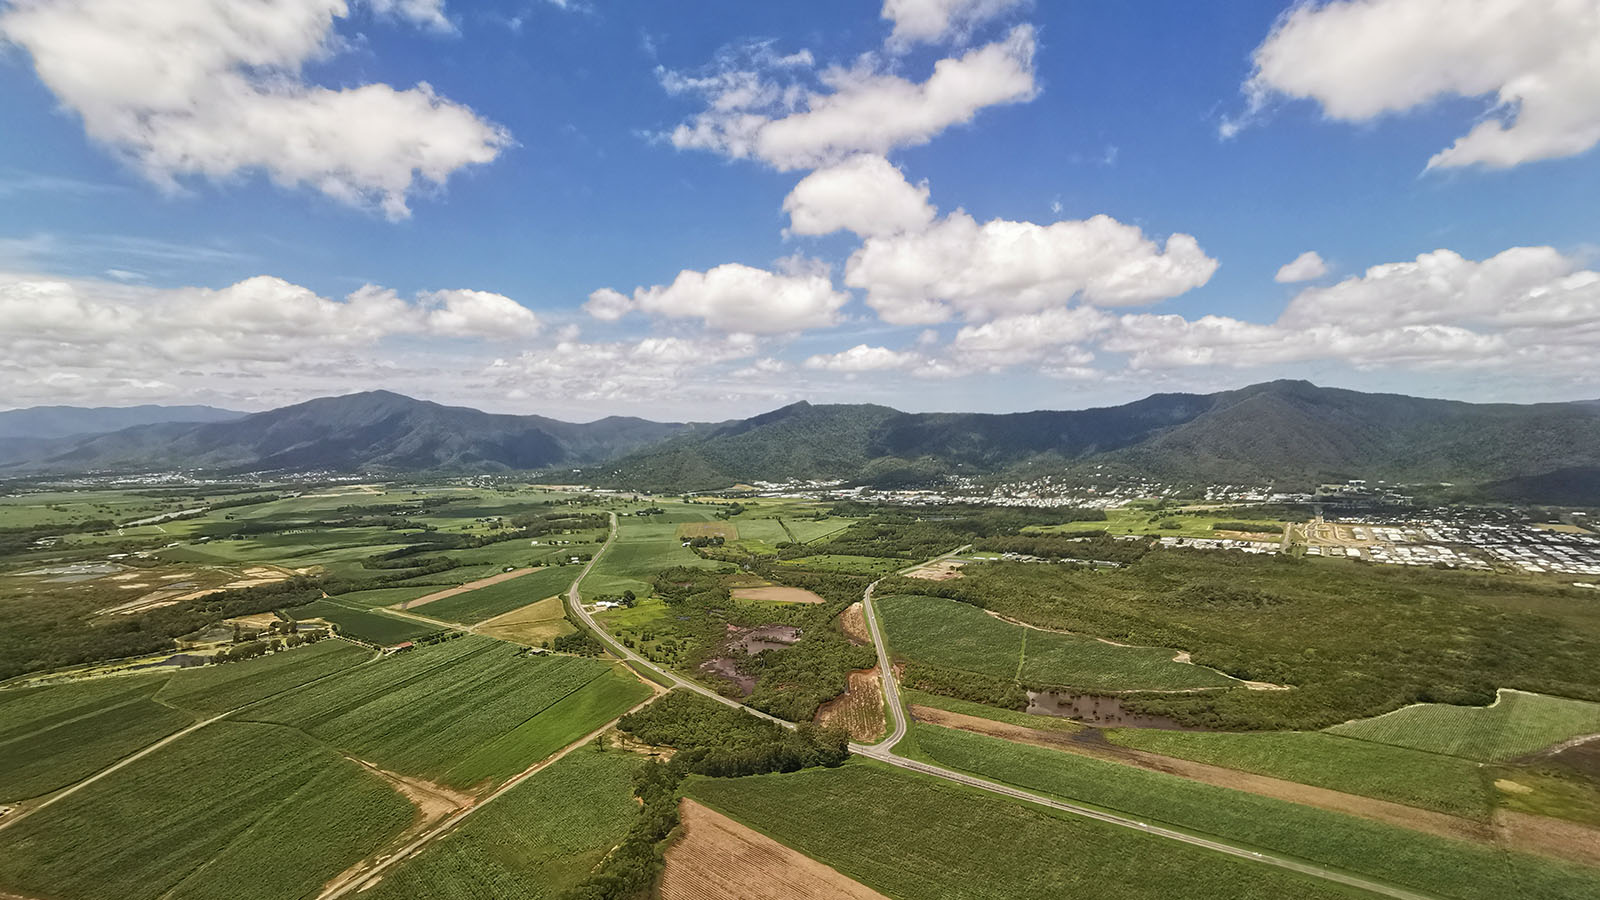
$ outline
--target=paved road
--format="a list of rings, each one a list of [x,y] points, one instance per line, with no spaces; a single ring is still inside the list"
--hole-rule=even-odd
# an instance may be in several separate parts
[[[877,652],[886,701],[894,725],[888,738],[874,745],[850,744],[851,752],[900,768],[1067,813],[1236,857],[1247,861],[1261,863],[1400,900],[1441,900],[1434,896],[1370,880],[1287,857],[1267,854],[1216,840],[1142,822],[1132,818],[1044,796],[961,772],[896,755],[892,748],[905,734],[908,727],[877,617],[871,601],[876,581],[863,594],[863,609]],[[612,514],[609,538],[568,591],[573,610],[607,647],[623,658],[648,669],[670,683],[793,729],[794,724],[751,708],[653,664],[612,638],[583,607],[578,585],[617,537],[617,518]],[[944,559],[968,550],[963,546],[936,559]]]

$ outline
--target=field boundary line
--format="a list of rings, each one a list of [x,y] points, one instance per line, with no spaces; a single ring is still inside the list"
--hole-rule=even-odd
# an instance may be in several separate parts
[[[350,877],[344,883],[326,887],[314,900],[331,900],[373,885],[383,873],[398,863],[410,858],[436,840],[446,834],[475,812],[487,806],[522,783],[560,760],[573,751],[589,743],[615,726],[621,718],[643,708],[656,700],[659,695],[653,695],[574,742],[536,763],[510,779],[482,800],[448,817],[438,825],[380,861],[370,869]]]

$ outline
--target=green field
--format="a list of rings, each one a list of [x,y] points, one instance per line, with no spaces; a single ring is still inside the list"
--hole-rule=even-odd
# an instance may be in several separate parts
[[[581,571],[581,566],[553,566],[515,578],[435,601],[412,608],[417,614],[453,622],[474,624],[565,592]]]
[[[0,832],[0,889],[30,896],[78,900],[230,897],[245,900],[278,900],[314,895],[326,881],[397,836],[415,817],[413,805],[375,775],[295,730],[273,726],[223,722],[203,728]]]
[[[1111,742],[1156,753],[1279,778],[1484,821],[1490,814],[1490,801],[1479,766],[1463,759],[1345,738],[1321,732],[1243,733],[1185,732],[1148,729],[1117,729],[1104,732]]]
[[[439,587],[430,585],[411,586],[366,590],[336,595],[335,599],[338,603],[367,608],[374,608],[395,605],[419,598],[440,591]]]
[[[151,699],[165,679],[161,676],[110,678],[45,687],[0,691],[0,803],[28,799],[66,787],[192,723],[195,717]]]
[[[905,567],[912,562],[904,559],[843,555],[818,554],[799,558],[781,561],[780,565],[807,570],[855,575],[876,576],[888,574]]]
[[[325,599],[284,611],[296,620],[323,619],[335,625],[341,635],[360,641],[381,646],[388,646],[440,631],[442,627],[359,607],[345,605],[337,599]]]
[[[1544,695],[1501,690],[1494,704],[1485,708],[1432,704],[1410,706],[1378,717],[1346,723],[1327,729],[1333,734],[1482,761],[1503,761],[1532,753],[1575,737],[1600,733],[1600,704]]]
[[[584,596],[589,598],[603,594],[617,594],[630,589],[640,596],[647,596],[651,590],[650,579],[659,572],[672,567],[719,568],[724,564],[702,558],[684,546],[677,534],[677,526],[685,522],[703,522],[712,519],[712,510],[662,503],[669,513],[643,521],[628,517],[620,517],[617,538],[596,564],[582,585]]]
[[[1317,880],[1084,818],[1058,813],[872,763],[854,762],[837,769],[809,769],[790,774],[724,779],[693,778],[685,786],[685,794],[883,893],[904,900],[1009,900],[1026,897],[1092,897],[1098,900],[1148,900],[1183,897],[1253,900],[1348,898],[1357,895]]]
[[[1500,900],[1507,897],[1542,898],[1578,898],[1600,892],[1600,873],[1533,857],[1507,853],[1497,847],[1441,838],[1345,815],[1087,757],[928,725],[916,726],[916,740],[921,751],[941,764],[1022,787],[1240,844],[1458,900]]]
[[[377,886],[359,894],[367,900],[474,900],[491,897],[552,898],[581,881],[626,834],[636,815],[630,776],[640,759],[632,754],[580,748],[508,792],[416,856],[385,875]]]
[[[1002,621],[969,604],[933,597],[902,595],[875,599],[888,640],[896,654],[921,661],[982,674],[1019,679],[1024,683],[1094,690],[1181,690],[1235,685],[1229,678],[1206,668],[1174,662],[1172,649],[1117,646],[1090,638],[1031,629]]]
[[[1218,523],[1261,523],[1269,533],[1272,529],[1282,529],[1284,522],[1253,515],[1247,507],[1204,512],[1182,513],[1172,510],[1159,510],[1133,506],[1126,506],[1107,510],[1105,521],[1084,521],[1053,525],[1035,525],[1024,528],[1024,533],[1065,533],[1104,531],[1111,534],[1129,534],[1209,538],[1216,536],[1214,526]]]
[[[249,660],[175,671],[156,696],[157,700],[206,717],[249,704],[345,670],[371,658],[374,654],[370,650],[336,639],[326,640]]]
[[[464,788],[504,780],[618,715],[650,694],[648,688],[603,662],[576,657],[519,655],[521,648],[484,638],[466,637],[397,654],[273,700],[239,714],[242,718],[298,726],[317,738],[382,767]]]

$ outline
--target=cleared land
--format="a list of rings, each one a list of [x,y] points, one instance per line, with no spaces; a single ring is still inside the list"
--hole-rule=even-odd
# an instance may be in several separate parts
[[[539,646],[559,636],[575,632],[575,628],[565,617],[565,612],[562,597],[554,596],[480,623],[475,630],[480,634],[529,646]]]
[[[1351,892],[1324,882],[1091,820],[1063,815],[867,762],[853,762],[837,769],[810,769],[790,774],[724,779],[693,779],[686,783],[686,795],[880,892],[909,900],[1012,900],[1019,897],[1093,897],[1102,900],[1148,900],[1177,897],[1225,897],[1241,900],[1350,898]]]
[[[1466,707],[1441,704],[1423,704],[1407,707],[1378,717],[1343,724],[1327,729],[1333,734],[1482,761],[1499,761],[1523,756],[1579,736],[1600,734],[1600,704],[1503,689],[1492,706]]]
[[[1578,898],[1600,891],[1600,873],[1531,856],[1509,854],[1493,846],[1435,836],[1341,814],[1100,760],[948,729],[919,725],[915,736],[921,751],[946,765],[1022,787],[1223,838],[1457,900],[1500,900],[1507,897]]]
[[[732,589],[731,594],[735,599],[752,601],[786,603],[824,603],[824,599],[811,591],[799,588],[780,586],[770,586],[766,587],[740,587]]]
[[[637,815],[630,777],[640,758],[624,752],[598,752],[588,748],[576,750],[520,784],[382,878],[377,885],[356,895],[366,900],[476,900],[488,897],[551,898],[582,881],[625,835]]]
[[[321,885],[372,850],[396,838],[417,816],[413,805],[372,772],[293,729],[221,721],[148,756],[0,833],[0,889],[28,896],[74,900],[226,897],[271,900],[315,894]]]
[[[1174,661],[1175,651],[1158,648],[1120,646],[1087,637],[1031,629],[998,619],[969,604],[933,597],[902,595],[876,600],[890,646],[897,655],[963,670],[1033,683],[1064,687],[1118,691],[1141,690],[1172,691],[1236,685],[1235,681],[1209,669]]]
[[[873,668],[850,672],[846,693],[825,703],[819,709],[815,720],[818,724],[843,726],[854,741],[872,743],[881,739],[885,733],[884,706],[879,670]]]
[[[694,801],[685,799],[680,806],[682,833],[667,852],[659,892],[660,900],[835,900],[883,900],[887,898],[816,861]]]
[[[605,663],[590,659],[558,656],[524,656],[514,647],[485,638],[465,637],[391,656],[241,713],[249,719],[292,725],[342,750],[381,767],[463,789],[500,782],[573,741],[651,694],[649,688]]]

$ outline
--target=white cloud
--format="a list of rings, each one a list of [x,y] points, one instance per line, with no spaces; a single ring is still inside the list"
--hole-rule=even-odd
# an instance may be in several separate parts
[[[826,271],[789,261],[790,272],[774,272],[735,263],[723,264],[704,272],[683,270],[670,285],[635,288],[631,298],[607,287],[593,293],[584,308],[591,316],[611,322],[634,310],[663,318],[698,318],[711,328],[723,331],[762,334],[788,333],[834,325],[849,296],[835,289]]]
[[[1600,4],[1590,0],[1345,0],[1298,5],[1280,19],[1255,54],[1255,72],[1245,87],[1254,115],[1275,95],[1317,101],[1330,118],[1363,122],[1385,114],[1406,112],[1443,97],[1493,97],[1488,117],[1428,161],[1429,169],[1479,165],[1500,168],[1581,153],[1600,143]],[[1244,122],[1234,119],[1223,124],[1223,137],[1234,135]]]
[[[1317,279],[1327,274],[1328,268],[1325,262],[1316,251],[1306,251],[1279,269],[1276,274],[1274,280],[1279,283],[1297,283]]]
[[[835,162],[857,152],[884,154],[894,148],[924,144],[949,127],[970,122],[980,110],[990,106],[1026,102],[1037,94],[1032,70],[1036,39],[1030,25],[1017,26],[1003,40],[937,62],[929,79],[921,84],[881,70],[877,60],[868,54],[854,68],[830,68],[819,75],[824,92],[774,80],[776,66],[771,62],[740,70],[733,59],[723,58],[711,74],[694,77],[662,71],[662,85],[673,94],[698,93],[706,97],[709,108],[676,127],[667,137],[679,149],[705,149],[733,158],[757,158],[781,170],[813,168]],[[785,68],[810,66],[808,53],[801,62],[794,57],[781,58]]]
[[[880,155],[858,154],[830,167],[814,171],[799,182],[784,201],[783,208],[790,216],[792,234],[821,235],[844,229],[865,236],[920,230],[931,223],[936,212],[929,200],[929,188],[925,182],[913,187],[898,169]]]
[[[417,26],[444,32],[452,32],[456,30],[444,13],[445,0],[365,0],[375,13],[409,21]]]
[[[507,131],[434,92],[426,83],[402,91],[381,83],[333,90],[306,82],[300,73],[305,64],[328,55],[338,46],[332,23],[349,12],[345,0],[259,0],[245,4],[221,0],[16,0],[0,18],[0,35],[31,53],[38,75],[63,104],[81,116],[88,136],[109,146],[156,184],[175,189],[179,177],[197,175],[219,180],[243,172],[261,171],[281,185],[311,187],[344,204],[380,207],[391,220],[409,216],[408,196],[427,186],[442,186],[455,170],[492,161],[511,140]],[[425,24],[443,19],[438,0],[388,0],[373,7]]]
[[[1096,308],[1079,306],[1070,308],[1053,308],[1039,312],[1005,317],[978,325],[968,325],[958,331],[949,348],[951,359],[966,367],[996,370],[1048,360],[1067,361],[1080,365],[1092,360],[1092,354],[1080,347],[1099,337],[1116,323],[1112,316]]]
[[[1365,366],[1502,370],[1537,377],[1572,375],[1595,379],[1593,360],[1600,347],[1600,273],[1581,269],[1577,261],[1548,247],[1512,248],[1486,260],[1472,261],[1446,249],[1425,254],[1412,261],[1380,265],[1328,287],[1306,289],[1295,297],[1275,324],[1265,325],[1215,315],[1189,321],[1180,316],[1124,315],[1102,343],[1106,349],[1130,354],[1134,368],[1205,366],[1243,367],[1322,360]]]
[[[428,330],[439,335],[468,338],[501,339],[532,336],[540,330],[541,324],[535,313],[508,297],[495,293],[462,289],[427,292],[420,297],[430,307],[426,320]]]
[[[1099,306],[1136,305],[1173,297],[1207,282],[1218,266],[1189,234],[1172,234],[1163,246],[1146,237],[1140,229],[1105,216],[1042,225],[997,219],[981,224],[959,209],[922,232],[868,238],[847,264],[845,284],[867,291],[867,303],[892,324],[931,324],[959,315],[972,320],[1039,311],[1077,298]]]
[[[893,23],[893,30],[888,42],[890,48],[902,50],[918,43],[938,42],[953,38],[963,38],[976,26],[1023,4],[1024,0],[885,0],[881,14],[882,18]]]
[[[905,369],[917,366],[924,362],[923,357],[917,353],[896,351],[883,347],[860,344],[846,350],[830,354],[813,355],[804,362],[805,368],[850,373]]]

